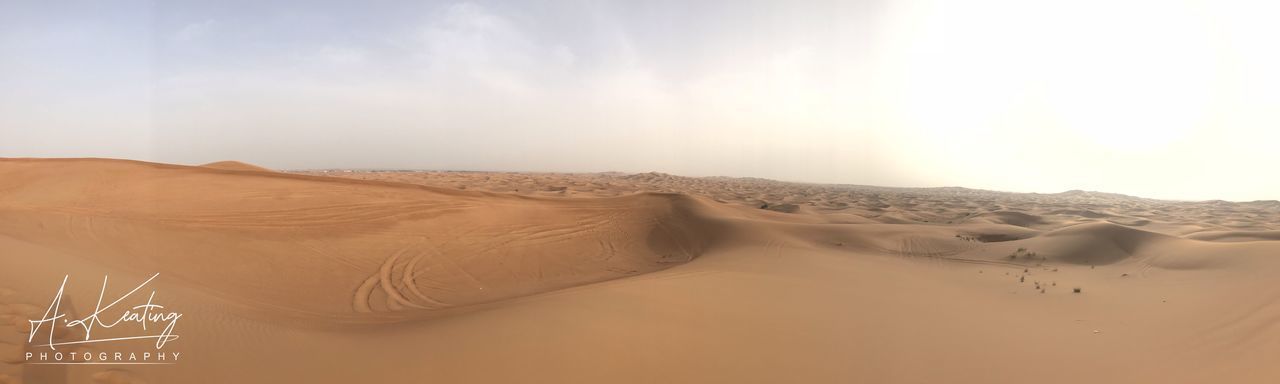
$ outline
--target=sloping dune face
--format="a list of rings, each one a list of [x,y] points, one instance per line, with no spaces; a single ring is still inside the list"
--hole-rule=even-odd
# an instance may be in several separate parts
[[[0,235],[54,247],[107,265],[125,265],[140,271],[159,271],[235,301],[324,321],[344,323],[428,316],[437,310],[503,299],[658,270],[688,261],[699,255],[707,240],[686,196],[642,194],[606,199],[556,200],[449,190],[400,184],[280,174],[223,172],[215,169],[112,160],[0,160]]]
[[[1194,233],[1186,236],[1187,238],[1206,241],[1229,242],[1268,241],[1280,241],[1280,231],[1272,230],[1274,231],[1211,231]]]
[[[1080,265],[1095,265],[1110,264],[1122,261],[1138,253],[1144,248],[1179,240],[1173,237],[1105,222],[1076,225],[1044,234],[1034,241],[1035,248],[1056,261]]]
[[[201,165],[201,167],[217,169],[243,171],[260,171],[269,172],[273,171],[267,168],[255,165],[237,161],[221,161],[217,162],[209,163]]]

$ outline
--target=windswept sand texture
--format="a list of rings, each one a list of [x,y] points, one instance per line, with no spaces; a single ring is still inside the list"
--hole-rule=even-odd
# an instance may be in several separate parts
[[[452,172],[278,172],[236,162],[183,166],[103,159],[0,159],[0,325],[0,381],[65,376],[68,382],[238,383],[525,382],[554,383],[776,383],[781,382],[866,383],[1280,383],[1280,224],[1280,202],[1170,202],[1103,193],[1015,194],[955,188],[916,189],[786,183],[759,179],[682,177],[663,174],[543,174]],[[186,313],[178,329],[183,362],[166,366],[31,366],[20,361],[25,320],[42,312],[64,274],[83,282],[67,290],[77,312],[90,311],[102,275],[136,283],[158,272],[157,300]]]

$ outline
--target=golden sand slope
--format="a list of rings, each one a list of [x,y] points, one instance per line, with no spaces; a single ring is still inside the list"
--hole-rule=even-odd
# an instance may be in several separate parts
[[[345,322],[371,318],[351,313],[392,312],[407,309],[441,309],[496,300],[657,270],[692,259],[704,247],[700,229],[685,207],[693,200],[677,195],[643,194],[607,199],[567,201],[460,191],[400,184],[278,174],[245,173],[235,170],[102,160],[8,160],[0,163],[0,187],[4,201],[0,208],[0,234],[83,256],[107,265],[125,264],[138,271],[160,271],[241,303],[252,303],[276,310]],[[220,268],[232,273],[209,273]]]
[[[1074,383],[1078,382],[1271,383],[1280,379],[1274,360],[1280,353],[1279,241],[1280,203],[1171,202],[1089,192],[1043,195],[1002,193],[955,188],[915,189],[797,184],[754,179],[690,178],[660,174],[540,174],[404,172],[313,172],[294,174],[106,160],[0,159],[0,314],[18,322],[47,303],[51,282],[69,273],[86,281],[110,272],[113,279],[138,280],[160,271],[160,299],[187,312],[179,347],[191,356],[180,365],[110,370],[78,365],[48,372],[80,380],[125,378],[136,381],[210,383],[233,382],[679,382]],[[0,375],[29,375],[39,367],[7,364]],[[97,287],[86,283],[68,294],[92,297]],[[24,340],[0,337],[6,349]]]

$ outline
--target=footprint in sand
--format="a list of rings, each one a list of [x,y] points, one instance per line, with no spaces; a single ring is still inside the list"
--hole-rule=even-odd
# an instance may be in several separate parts
[[[145,382],[132,373],[124,370],[113,369],[94,373],[91,376],[93,383],[98,384],[145,384]]]

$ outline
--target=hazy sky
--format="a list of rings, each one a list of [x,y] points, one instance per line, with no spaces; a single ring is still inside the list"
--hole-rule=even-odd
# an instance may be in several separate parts
[[[1175,199],[1280,200],[1280,22],[1280,6],[1273,2],[1097,1],[1027,1],[1023,0],[812,2],[759,1],[278,2],[244,1],[0,1],[0,157],[114,157],[189,164],[234,159],[276,168],[403,168],[538,171],[659,171],[687,175],[755,176],[785,180],[903,186],[957,186],[1032,192],[1084,189]]]

